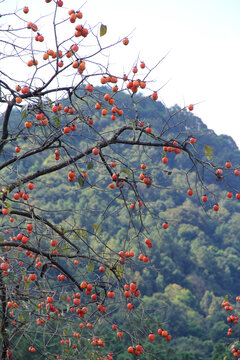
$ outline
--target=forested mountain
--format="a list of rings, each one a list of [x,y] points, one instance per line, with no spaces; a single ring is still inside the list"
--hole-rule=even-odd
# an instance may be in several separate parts
[[[170,345],[163,341],[161,354],[156,353],[156,358],[185,360],[189,359],[221,360],[228,352],[224,343],[228,341],[226,315],[220,305],[226,294],[233,298],[239,294],[238,282],[240,277],[240,224],[239,220],[240,204],[236,198],[227,198],[227,191],[235,192],[228,184],[229,171],[220,180],[214,172],[205,179],[209,184],[210,192],[221,191],[220,212],[213,212],[214,197],[209,193],[209,202],[203,206],[198,186],[193,172],[188,174],[189,185],[182,180],[187,168],[191,168],[188,157],[181,153],[176,156],[173,152],[168,154],[169,162],[163,166],[162,162],[163,150],[158,153],[151,148],[146,152],[118,144],[113,145],[119,154],[117,172],[131,178],[132,172],[124,165],[124,155],[131,157],[131,167],[137,169],[141,163],[147,164],[146,173],[154,179],[150,187],[138,181],[138,189],[144,203],[142,213],[149,211],[145,220],[144,235],[152,240],[153,246],[150,250],[142,244],[142,253],[149,255],[151,261],[147,263],[136,260],[133,267],[135,281],[139,284],[142,298],[150,317],[154,316],[172,334],[173,340]],[[109,180],[98,169],[98,162],[90,155],[88,161],[81,164],[82,172],[87,172],[86,181],[69,183],[65,169],[47,176],[48,191],[40,182],[36,191],[34,206],[38,208],[46,208],[45,218],[52,219],[60,227],[67,230],[69,226],[93,230],[93,225],[99,224],[98,231],[99,243],[94,247],[102,251],[101,243],[109,246],[118,252],[123,248],[139,252],[129,241],[127,210],[124,203],[117,195],[113,198],[113,190],[108,188]],[[159,102],[153,102],[138,95],[136,100],[139,116],[146,123],[159,123],[159,133],[165,120],[169,117],[168,128],[163,137],[181,142],[181,132],[188,132],[190,138],[193,133],[197,140],[194,146],[204,156],[204,145],[209,146],[213,151],[213,157],[204,161],[216,162],[224,167],[226,161],[230,159],[234,167],[240,166],[240,152],[232,139],[225,135],[218,136],[198,118],[177,106],[168,109]],[[56,163],[53,148],[44,159],[39,153],[24,163],[20,159],[16,166],[19,174],[36,171],[48,164]],[[94,125],[106,133],[112,131],[113,126],[117,129],[125,121],[123,117],[110,124],[106,118],[102,117]],[[119,93],[118,100],[124,110],[125,119],[133,118],[134,114],[130,111],[131,103],[130,95]],[[72,132],[72,144],[81,148],[94,141],[84,131],[79,137]],[[161,220],[167,221],[170,227],[165,231],[161,230]],[[117,360],[130,359],[131,355],[119,354]],[[132,220],[139,210],[137,205],[131,211]],[[105,191],[96,193],[96,188],[105,184]],[[154,343],[145,345],[154,353]],[[188,196],[187,191],[191,187],[194,191],[193,196]],[[235,176],[235,186],[239,185],[240,176]],[[8,147],[5,153],[7,159],[12,150]],[[121,348],[121,343],[114,339],[117,348]],[[114,214],[115,223],[109,215],[109,211]],[[105,212],[99,212],[100,205],[105,208]],[[1,179],[4,187],[4,172]],[[135,204],[135,198],[128,205]],[[50,206],[55,203],[54,212]],[[149,330],[156,331],[155,325]],[[175,125],[182,123],[176,130]],[[71,154],[71,148],[65,151]],[[64,150],[60,155],[64,157]]]

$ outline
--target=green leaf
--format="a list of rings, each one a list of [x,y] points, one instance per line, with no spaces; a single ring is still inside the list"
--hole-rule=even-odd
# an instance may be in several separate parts
[[[92,227],[93,225],[95,235],[98,236],[100,234],[101,230],[101,226],[98,224],[92,224]]]
[[[22,322],[24,321],[24,317],[22,313],[19,313],[18,315],[18,319],[21,323]]]
[[[26,297],[30,296],[29,295],[29,290],[28,289],[24,289],[23,292]]]
[[[225,301],[228,301],[228,295],[225,296]]]
[[[111,270],[110,272],[109,268],[106,268],[105,273],[104,271],[104,275],[105,275],[107,279],[112,275]]]
[[[59,127],[60,125],[60,119],[57,117],[54,118],[56,125],[56,127]]]
[[[87,231],[83,229],[79,230],[76,230],[76,231],[79,235],[81,238],[86,239],[87,237]],[[79,237],[75,238],[78,239],[79,239]]]
[[[212,160],[211,159],[213,156],[213,150],[210,146],[206,145],[204,147],[204,151],[205,155],[208,160]]]
[[[130,170],[125,168],[123,169],[122,170],[121,168],[120,173],[124,173],[128,175],[129,178],[132,178],[132,174]]]
[[[166,157],[166,153],[167,152],[163,151],[162,156],[162,158]]]
[[[27,106],[24,106],[21,110],[21,114],[24,120],[26,121],[27,119]]]
[[[133,128],[134,131],[136,127],[136,124],[129,116],[128,118],[132,124]]]
[[[93,262],[89,262],[86,267],[88,272],[91,273],[94,271],[94,263]]]
[[[87,169],[90,170],[94,167],[94,165],[92,161],[91,161],[87,163]]]
[[[59,230],[63,233],[67,231],[67,229],[63,228],[63,227],[60,223],[59,228]]]
[[[78,182],[81,188],[82,187],[83,187],[85,182],[85,178],[80,174],[78,177]]]
[[[66,348],[65,347],[64,351],[66,354],[70,354],[70,350]]]
[[[11,204],[7,201],[6,200],[5,204],[9,211],[13,210],[12,209],[12,208]]]
[[[102,24],[101,23],[100,30],[100,37],[105,35],[107,32],[107,26]]]
[[[46,97],[46,98],[48,102],[48,104],[51,108],[53,105],[53,104],[52,100],[48,97]]]
[[[119,265],[116,266],[116,273],[119,279],[121,279],[123,274],[123,266],[119,264]]]
[[[117,202],[121,204],[125,204],[125,201],[121,199],[116,199]]]

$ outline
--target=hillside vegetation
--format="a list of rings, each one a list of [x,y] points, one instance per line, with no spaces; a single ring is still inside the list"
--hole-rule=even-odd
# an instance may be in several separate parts
[[[170,347],[163,341],[161,355],[156,351],[154,343],[145,345],[158,359],[199,360],[220,360],[226,355],[227,329],[226,314],[221,308],[221,303],[227,293],[234,297],[239,295],[238,283],[240,276],[240,224],[239,220],[240,204],[235,197],[228,199],[227,194],[228,186],[228,174],[219,181],[214,172],[205,179],[210,184],[209,188],[213,193],[216,189],[221,191],[220,212],[212,212],[213,200],[203,207],[200,199],[202,195],[195,186],[195,173],[188,174],[190,185],[194,191],[193,197],[187,195],[188,185],[182,181],[187,168],[191,168],[188,158],[183,154],[168,154],[169,161],[166,165],[162,164],[162,150],[157,153],[153,148],[143,151],[120,145],[113,145],[118,155],[116,172],[131,177],[133,173],[124,165],[124,156],[131,158],[131,166],[141,173],[140,164],[144,163],[148,166],[145,172],[155,180],[149,187],[139,181],[138,186],[144,206],[141,210],[143,215],[148,211],[145,221],[144,235],[152,240],[153,246],[150,250],[144,245],[144,238],[139,243],[143,254],[147,254],[152,260],[148,263],[136,260],[133,267],[134,277],[139,286],[149,317],[147,321],[150,331],[156,331],[159,323],[172,334],[173,340]],[[90,155],[88,161],[79,164],[83,172],[87,172],[87,179],[80,182],[69,183],[66,170],[62,170],[47,176],[47,180],[44,184],[38,183],[34,203],[37,209],[45,208],[45,217],[54,221],[58,227],[66,230],[70,227],[87,229],[91,232],[98,226],[98,240],[94,237],[88,239],[88,245],[92,243],[99,252],[104,250],[103,244],[107,245],[118,253],[122,248],[134,250],[138,255],[138,249],[133,247],[129,239],[129,220],[124,202],[108,187],[109,181],[98,169],[98,162]],[[169,128],[163,136],[181,141],[181,131],[197,134],[195,146],[204,158],[204,145],[210,146],[213,150],[212,162],[217,161],[222,167],[229,158],[236,168],[240,163],[240,152],[232,139],[224,135],[218,136],[203,123],[200,119],[176,106],[168,109],[159,102],[153,102],[149,99],[143,99],[139,94],[137,101],[139,116],[146,124],[154,121],[156,133],[159,122],[159,132],[163,123],[170,115]],[[19,174],[37,171],[47,165],[55,163],[54,150],[49,150],[46,158],[39,153],[25,161],[19,160],[16,166]],[[113,125],[107,118],[101,117],[95,127],[105,133],[110,132],[124,123],[124,118],[118,118]],[[84,131],[79,137],[72,133],[72,145],[82,148],[94,141]],[[118,100],[124,110],[127,121],[134,115],[129,111],[131,99],[129,95],[120,92]],[[131,212],[131,219],[139,226],[139,218],[134,216],[140,211],[137,205]],[[114,337],[116,351],[121,352],[122,343]],[[162,220],[169,222],[169,228],[165,231],[161,231]],[[121,360],[131,358],[121,353],[116,359]],[[8,147],[5,154],[6,160],[12,150]],[[239,184],[240,177],[235,176],[235,185]],[[176,134],[175,124],[182,122],[182,128],[178,125]],[[19,359],[23,359],[24,355],[19,349]],[[96,191],[105,184],[105,191]],[[4,171],[1,180],[4,187]],[[71,153],[71,149],[65,149],[66,153]],[[114,335],[108,333],[109,339]],[[60,153],[64,159],[64,151]],[[119,317],[114,313],[116,321]]]

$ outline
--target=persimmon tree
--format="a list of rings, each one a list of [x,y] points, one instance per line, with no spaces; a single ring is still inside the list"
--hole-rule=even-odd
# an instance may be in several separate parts
[[[117,354],[105,351],[105,338],[101,330],[103,325],[116,332],[116,338],[127,343],[125,351],[135,358],[149,359],[151,355],[142,347],[143,339],[159,342],[161,338],[172,339],[164,324],[158,323],[144,309],[138,284],[131,274],[136,265],[150,263],[155,239],[151,238],[146,222],[148,216],[154,217],[159,234],[173,225],[159,213],[153,213],[149,204],[145,200],[145,193],[168,187],[166,182],[161,183],[162,178],[171,174],[168,164],[169,157],[189,158],[189,168],[180,171],[184,190],[187,184],[187,196],[196,196],[196,201],[203,206],[211,201],[212,212],[219,210],[217,194],[211,190],[209,179],[225,181],[222,173],[240,175],[228,160],[224,169],[211,162],[212,148],[206,145],[200,152],[196,145],[199,136],[188,132],[187,120],[194,108],[192,104],[182,109],[169,112],[167,120],[155,119],[151,122],[139,116],[139,107],[147,97],[157,104],[159,89],[151,77],[157,67],[150,68],[139,58],[127,74],[112,72],[107,53],[115,47],[122,51],[130,42],[125,33],[114,43],[102,45],[102,38],[106,35],[107,27],[101,23],[90,27],[83,9],[66,10],[62,1],[41,0],[33,6],[49,6],[48,31],[44,34],[41,29],[46,19],[33,20],[27,6],[12,13],[2,14],[2,25],[0,29],[1,55],[1,138],[0,142],[1,210],[0,268],[1,360],[12,358],[19,347],[25,345],[30,358],[47,359],[114,359]],[[123,230],[122,246],[118,249],[101,234],[108,232],[109,218],[113,225],[118,223],[118,215],[121,210],[126,220]],[[86,192],[95,208],[89,207],[86,196],[86,206],[74,212],[63,205],[69,197],[82,198]],[[43,204],[38,193],[39,187],[49,194],[50,202]],[[124,322],[115,323],[114,316],[117,312],[132,324],[126,327]],[[60,189],[57,201],[51,199],[51,192],[56,186]],[[153,163],[148,149],[158,154],[159,163]],[[121,93],[128,93],[130,102],[125,105],[121,100]],[[238,190],[233,188],[227,196],[240,198]],[[138,164],[131,157],[132,151],[138,154]],[[93,202],[100,194],[103,200]]]

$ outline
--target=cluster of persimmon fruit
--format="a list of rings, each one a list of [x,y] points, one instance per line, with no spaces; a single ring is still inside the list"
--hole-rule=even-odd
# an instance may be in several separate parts
[[[72,182],[76,180],[76,175],[74,171],[72,169],[71,171],[69,171],[68,175],[68,179],[71,183]],[[82,171],[81,174],[81,175],[85,180],[87,177],[87,173],[86,171]],[[55,153],[56,155],[56,152]],[[56,159],[56,156],[55,157]]]
[[[138,79],[129,79],[125,74],[122,79],[128,82],[126,86],[132,93],[136,93],[138,90],[138,88],[144,89],[146,86],[146,82],[142,80]],[[50,55],[53,59],[57,59],[59,68],[63,66],[62,56],[64,56],[62,50],[55,51],[50,49],[45,53],[43,55],[43,59],[48,60]],[[85,61],[80,59],[73,60],[72,66],[77,69],[80,74],[85,70],[86,66]],[[69,10],[68,13],[70,17],[69,20],[73,23],[78,19],[82,19],[83,15],[81,11]],[[88,34],[88,30],[81,25],[76,25],[75,30],[74,36],[77,37],[81,36],[86,37]],[[106,84],[110,82],[115,83],[119,80],[117,77],[109,75],[101,77],[101,84]],[[77,44],[73,44],[69,50],[65,54],[67,58],[71,58],[77,52],[79,48]],[[123,113],[123,111],[115,106],[113,106],[111,119],[115,120],[117,115],[121,116]],[[38,26],[30,22],[27,24],[27,28],[35,32],[38,30]],[[109,105],[114,105],[114,100],[109,94],[105,94],[104,100],[108,101]],[[28,61],[28,66],[38,65],[38,61],[34,58]],[[44,41],[44,37],[38,33],[35,38],[35,40],[40,42]],[[90,84],[86,85],[86,90],[92,92],[94,87]],[[158,95],[155,90],[152,95],[153,100],[158,100]],[[104,108],[101,111],[102,115],[104,116],[108,114],[108,109]],[[132,70],[133,74],[136,75],[138,71],[137,66],[134,66]],[[112,87],[112,92],[118,92],[118,86],[116,85]],[[127,45],[129,42],[128,38],[123,38],[123,44]],[[142,60],[139,68],[144,69],[146,65]],[[30,10],[26,7],[24,7],[23,11],[26,15]],[[100,110],[102,107],[98,102],[95,108]],[[18,98],[16,101],[18,104],[22,101]],[[63,5],[58,5],[58,1],[57,3],[58,7]],[[148,132],[148,129],[145,130]]]
[[[131,346],[127,348],[128,353],[131,353],[137,356],[138,356],[144,353],[144,349],[141,344],[139,344],[135,346],[136,347]],[[167,331],[162,329],[163,328],[159,328],[157,332],[158,334],[159,335],[166,339],[167,341],[171,341],[171,336]],[[151,341],[151,342],[155,340],[155,335],[154,333],[150,333],[148,336],[149,341]]]
[[[21,190],[21,191],[16,192],[13,196],[15,200],[24,199],[22,200],[27,200],[29,199],[29,195],[28,193]],[[35,186],[33,182],[29,182],[27,186],[30,191],[34,189]],[[8,215],[9,213],[9,212],[8,208],[4,207],[2,209],[2,214],[4,215]],[[13,222],[13,220],[11,220],[9,221]],[[20,148],[19,149],[20,151]]]
[[[30,90],[28,86],[20,87],[22,86],[17,85],[15,89],[18,92],[20,92],[20,90],[23,95],[28,94]],[[16,96],[15,100],[17,104],[20,104],[22,101],[22,97],[18,95],[19,96]]]
[[[230,312],[234,311],[234,307],[231,305],[230,304],[228,300],[224,300],[221,305],[227,312],[231,311]],[[232,324],[238,324],[239,317],[232,314],[227,317],[227,322]],[[228,330],[227,335],[230,336],[232,335],[232,328],[231,326]],[[234,351],[234,355],[235,357],[239,355],[240,353],[240,351],[238,354],[237,351]],[[240,296],[237,296],[236,299],[237,304],[240,300]]]
[[[48,295],[44,301],[40,302],[37,306],[39,310],[43,307],[45,307],[47,311],[45,320],[43,316],[38,317],[36,320],[37,325],[40,326],[44,324],[46,320],[50,320],[51,318],[50,313],[56,313],[60,318],[60,310],[54,304],[55,301],[53,295]],[[81,299],[82,295],[79,293],[75,293],[72,300],[68,295],[66,299],[69,303],[72,301],[72,305],[70,308],[70,312],[78,314],[81,319],[89,312],[86,306],[81,305]],[[93,285],[84,281],[80,285],[82,290],[85,290],[86,295],[91,295],[91,300],[97,303],[97,310],[103,313],[107,313],[107,309],[103,304],[98,302],[98,297],[96,293],[92,293],[93,289]],[[131,282],[130,284],[124,284],[124,296],[129,300],[132,296],[137,297],[141,294],[135,282]],[[7,275],[9,272],[10,260],[1,259],[1,270]],[[132,347],[128,347],[128,352],[138,356],[144,352],[143,348],[140,352],[140,346],[137,345],[132,351]],[[99,338],[94,337],[91,343],[94,346],[99,346],[104,347],[104,342]],[[158,334],[163,336],[166,340],[171,341],[171,336],[164,330],[159,328]],[[35,273],[31,273],[28,278],[25,277],[24,281],[28,282],[30,281],[34,282],[38,279]],[[117,333],[117,337],[121,339],[124,333],[120,330],[115,323],[112,327],[114,331],[118,329]],[[122,251],[119,254],[122,258],[134,256],[133,252],[126,253]],[[19,305],[16,302],[8,301],[8,308],[18,308]],[[115,298],[115,291],[109,290],[106,296],[110,299]],[[80,328],[85,326],[90,329],[92,328],[92,323],[80,323]],[[132,302],[127,302],[127,309],[131,311],[134,307]],[[26,226],[28,233],[32,232],[33,228],[32,224],[28,224]],[[54,247],[58,245],[58,241],[54,238],[51,242],[51,246]],[[149,341],[154,341],[155,335],[151,332],[148,337]],[[59,281],[63,281],[67,278],[61,273],[58,277]],[[36,268],[39,268],[38,264],[43,265],[38,257],[36,261]],[[33,352],[36,351],[35,347],[30,346],[28,351]],[[61,344],[68,344],[68,340],[61,340]],[[20,234],[16,237],[19,239],[24,235]],[[76,332],[72,337],[79,337]],[[76,344],[72,345],[72,348],[76,348]],[[15,325],[15,321],[13,321],[11,325]],[[64,278],[59,279],[60,276],[64,276]],[[14,316],[14,312],[10,315]],[[146,238],[147,244],[149,242]]]
[[[238,357],[237,360],[239,360],[240,358],[240,357],[237,356],[240,356],[240,349],[236,349],[236,345],[231,351],[232,351],[233,355],[235,358]]]
[[[223,170],[222,168],[218,168],[215,173],[216,179],[219,181],[223,180]],[[232,168],[232,165],[230,161],[226,161],[225,166],[226,169],[228,170]],[[208,197],[205,193],[201,198],[202,202],[204,203],[208,202]],[[239,176],[240,172],[240,171],[237,167],[236,169],[234,169],[233,173],[235,176]],[[232,191],[228,191],[226,195],[229,199],[233,198],[233,194]],[[219,210],[219,206],[218,204],[214,204],[213,206],[213,210],[217,212]],[[190,187],[187,192],[188,195],[191,196],[195,193],[194,192]],[[240,198],[240,193],[236,193],[235,196],[235,197],[238,201]],[[197,141],[194,139],[195,140],[194,143]],[[191,143],[191,138],[190,141]]]
[[[231,327],[228,329],[227,334],[229,336],[233,335],[232,334],[232,327],[237,324],[238,324],[239,318],[238,316],[232,314],[228,316],[227,317],[227,322],[231,324]],[[232,345],[231,351],[235,359],[236,358],[238,359],[236,360],[240,360],[240,348],[237,343],[238,342],[234,342],[233,347]],[[233,306],[231,305],[229,301],[225,299],[222,303],[221,306],[228,312],[232,312],[235,310]],[[240,296],[237,296],[236,298],[236,302],[237,304],[240,300]]]
[[[57,59],[58,63],[58,67],[62,68],[64,64],[62,58],[64,55],[61,50],[55,51],[50,49],[43,54],[43,60],[48,60],[49,56],[53,59]],[[75,31],[74,35],[76,38],[81,37],[87,37],[88,33],[88,29],[83,26],[79,24],[75,26]],[[69,19],[71,23],[75,23],[77,19],[82,19],[83,15],[81,11],[76,11],[72,9],[68,11]],[[80,60],[80,61],[77,60],[72,63],[73,68],[78,68],[79,73],[82,74],[85,69],[85,62]],[[72,57],[78,50],[78,45],[74,44],[65,54],[67,58]],[[37,25],[31,22],[28,22],[26,27],[35,32],[39,31]],[[39,61],[34,58],[28,61],[27,65],[31,67],[33,65],[37,66]],[[44,36],[38,32],[35,38],[36,41],[43,42],[44,40]],[[22,11],[27,15],[29,11],[29,8],[25,6]],[[60,0],[56,2],[57,6],[62,7],[64,3]],[[48,3],[52,1],[46,1]]]

